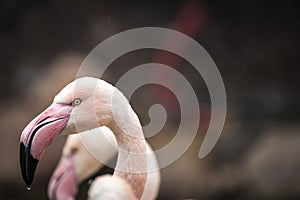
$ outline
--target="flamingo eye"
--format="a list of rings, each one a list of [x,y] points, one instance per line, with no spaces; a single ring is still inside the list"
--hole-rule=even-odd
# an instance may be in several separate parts
[[[82,100],[78,98],[74,99],[72,104],[73,106],[77,106],[81,104]]]

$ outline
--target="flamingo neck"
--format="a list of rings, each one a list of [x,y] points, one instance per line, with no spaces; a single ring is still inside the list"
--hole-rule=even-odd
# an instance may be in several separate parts
[[[110,128],[115,134],[118,146],[118,156],[115,170],[114,175],[122,178],[128,182],[131,186],[136,196],[140,199],[142,196],[147,177],[146,171],[147,166],[146,143],[141,126],[141,125],[137,116],[129,105],[129,117],[123,119],[119,119],[124,116],[118,115],[114,117],[116,118],[120,117],[111,124]]]

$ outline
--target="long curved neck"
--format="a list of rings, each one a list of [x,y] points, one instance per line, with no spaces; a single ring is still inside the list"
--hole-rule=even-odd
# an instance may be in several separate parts
[[[114,119],[109,128],[114,132],[118,145],[118,155],[117,162],[115,170],[114,175],[122,178],[128,182],[131,186],[137,197],[140,199],[142,196],[147,177],[146,171],[147,166],[146,143],[141,126],[141,125],[137,116],[127,101],[126,115],[128,116],[124,116],[122,111],[118,112],[114,115]]]

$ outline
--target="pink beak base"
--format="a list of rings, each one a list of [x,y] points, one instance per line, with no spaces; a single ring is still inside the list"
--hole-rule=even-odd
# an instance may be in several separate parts
[[[61,159],[50,180],[48,188],[48,196],[50,200],[58,199],[70,200],[74,200],[76,195],[78,191],[77,185],[77,181],[74,163],[73,156],[72,155],[65,157],[61,158]]]
[[[23,179],[27,187],[30,188],[33,181],[36,168],[39,160],[45,150],[47,146],[49,146],[55,137],[62,132],[67,125],[72,109],[71,105],[53,103],[44,111],[34,119],[26,126],[21,135],[20,142],[20,165]]]

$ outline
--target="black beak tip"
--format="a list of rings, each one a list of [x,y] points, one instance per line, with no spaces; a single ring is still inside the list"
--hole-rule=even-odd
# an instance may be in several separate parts
[[[37,165],[38,165],[38,160],[34,158],[30,152],[30,146],[25,146],[23,142],[21,142],[20,145],[20,164],[22,176],[23,179],[28,190],[29,189],[30,189],[33,181]]]

